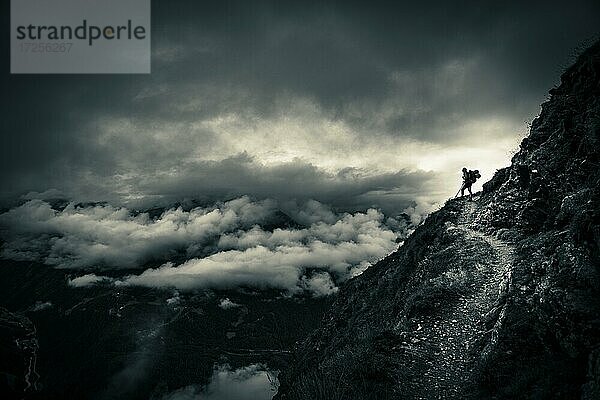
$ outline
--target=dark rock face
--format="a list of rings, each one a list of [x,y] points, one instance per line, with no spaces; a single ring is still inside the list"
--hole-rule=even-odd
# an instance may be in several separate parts
[[[36,369],[38,346],[35,326],[27,317],[14,313],[0,307],[0,346],[3,356],[0,362],[0,388],[5,389],[4,398],[23,398],[23,394],[32,395],[40,389],[39,376]]]
[[[282,375],[278,399],[416,399],[445,398],[548,399],[600,399],[600,42],[581,55],[576,63],[563,74],[560,86],[552,90],[550,100],[543,105],[540,116],[533,121],[530,134],[512,160],[512,165],[497,172],[474,203],[453,199],[426,220],[399,250],[345,285],[317,331],[298,347],[294,364]]]

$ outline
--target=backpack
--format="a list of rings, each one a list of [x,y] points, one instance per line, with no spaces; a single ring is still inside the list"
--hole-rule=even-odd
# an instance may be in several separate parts
[[[481,176],[478,170],[473,170],[475,171],[469,170],[468,172],[469,182],[471,183],[475,183],[477,179],[481,177]]]

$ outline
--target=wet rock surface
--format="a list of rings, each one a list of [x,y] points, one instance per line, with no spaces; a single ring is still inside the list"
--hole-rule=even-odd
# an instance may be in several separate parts
[[[403,399],[494,398],[499,399],[600,398],[600,64],[600,42],[579,56],[578,61],[563,74],[560,86],[554,89],[509,167],[499,170],[474,203],[453,199],[426,220],[400,249],[345,285],[319,328],[297,348],[294,364],[283,373],[277,399]]]

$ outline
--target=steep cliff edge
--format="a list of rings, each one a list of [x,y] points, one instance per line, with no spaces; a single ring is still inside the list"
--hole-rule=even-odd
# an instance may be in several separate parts
[[[345,285],[317,331],[298,347],[294,364],[282,374],[278,399],[419,399],[456,398],[600,399],[600,41],[587,50],[562,76],[560,86],[550,91],[550,96],[509,167],[498,171],[474,203],[453,199],[426,220],[399,250]]]

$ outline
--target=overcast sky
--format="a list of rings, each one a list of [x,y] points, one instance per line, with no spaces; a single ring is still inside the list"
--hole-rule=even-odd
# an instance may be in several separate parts
[[[488,179],[496,168],[506,165],[548,91],[581,48],[597,38],[600,1],[496,2],[493,6],[481,1],[455,3],[446,1],[393,2],[307,1],[169,1],[152,3],[152,75],[9,75],[9,2],[3,2],[2,69],[1,73],[2,141],[0,158],[1,200],[5,203],[31,191],[47,193],[28,197],[55,197],[147,206],[190,198],[225,200],[246,194],[258,199],[312,198],[343,209],[363,209],[371,205],[395,212],[412,200],[438,201],[456,192],[462,165],[480,169]]]

